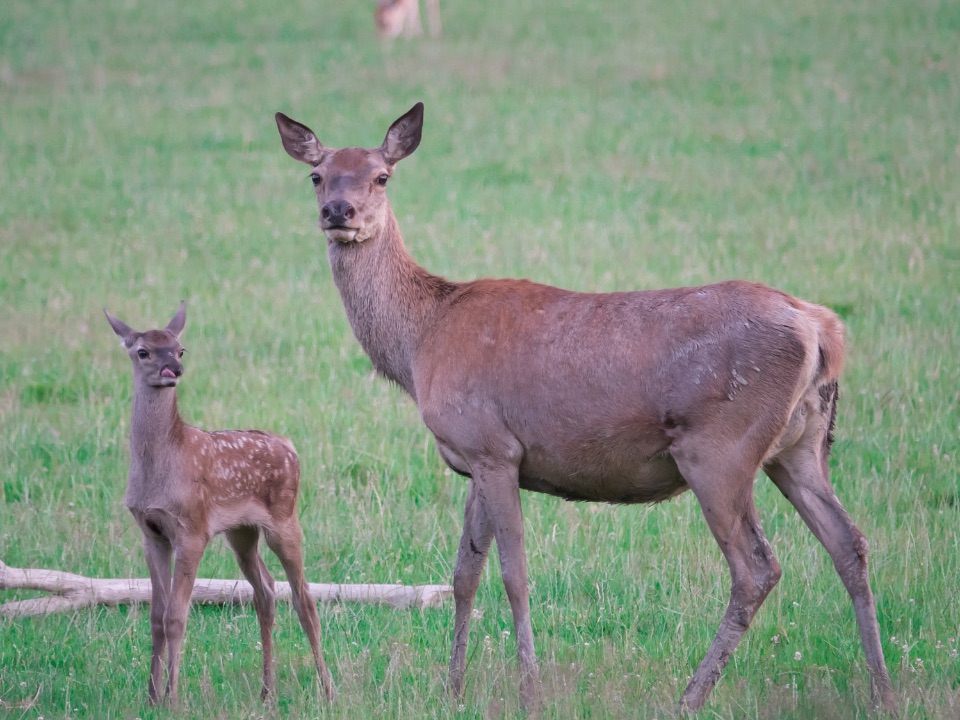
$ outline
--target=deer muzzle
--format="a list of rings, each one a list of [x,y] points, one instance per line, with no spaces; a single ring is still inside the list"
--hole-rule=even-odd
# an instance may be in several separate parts
[[[160,376],[161,384],[168,386],[175,386],[183,373],[183,366],[178,364],[176,365],[165,365],[160,372]]]
[[[328,239],[339,242],[353,242],[356,238],[359,228],[352,226],[357,214],[355,209],[350,202],[342,199],[336,199],[328,202],[322,206],[320,217],[320,227]]]

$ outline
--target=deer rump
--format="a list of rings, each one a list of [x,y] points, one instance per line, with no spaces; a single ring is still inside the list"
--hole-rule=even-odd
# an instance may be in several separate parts
[[[836,376],[825,377],[821,365],[828,351],[818,345],[824,329],[805,311],[812,306],[768,287],[736,281],[694,288],[600,294],[577,293],[528,281],[481,280],[466,284],[453,293],[419,342],[420,353],[413,362],[416,396],[425,423],[437,438],[440,454],[453,470],[469,478],[474,474],[459,450],[486,456],[483,445],[498,446],[510,435],[519,445],[519,487],[572,500],[636,503],[664,501],[688,488],[669,452],[674,439],[720,422],[728,429],[729,441],[756,458],[757,467],[792,424],[798,431],[806,408],[798,407],[806,389],[835,382]]]

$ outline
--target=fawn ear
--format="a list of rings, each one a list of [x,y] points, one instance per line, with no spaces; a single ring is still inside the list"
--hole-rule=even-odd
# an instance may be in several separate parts
[[[176,314],[167,325],[166,330],[179,339],[179,337],[185,327],[186,317],[186,308],[185,301],[182,300]]]
[[[405,114],[399,118],[391,125],[381,146],[380,150],[387,162],[392,165],[413,153],[421,143],[424,107],[422,102],[418,102]]]
[[[284,148],[288,154],[296,160],[314,166],[319,164],[323,156],[327,152],[310,128],[288,117],[280,112],[276,112],[275,118]]]
[[[104,307],[103,311],[114,332],[120,337],[124,348],[130,348],[139,333],[111,314]]]

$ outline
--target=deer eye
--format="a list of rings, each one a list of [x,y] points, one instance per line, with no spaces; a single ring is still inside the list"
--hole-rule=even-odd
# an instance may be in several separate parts
[[[146,350],[141,348],[137,352],[138,358],[142,359],[146,359],[149,355],[149,354]]]
[[[376,179],[376,183],[381,186],[385,186],[390,176],[386,174],[380,174]]]
[[[184,354],[187,351],[185,350],[187,349],[183,348],[178,351],[178,358],[182,359]]]
[[[320,175],[316,173],[311,173],[310,178],[314,186],[317,186],[321,183],[322,179]]]

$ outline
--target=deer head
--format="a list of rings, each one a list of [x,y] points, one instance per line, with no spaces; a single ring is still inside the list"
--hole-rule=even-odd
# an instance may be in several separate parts
[[[185,302],[181,301],[178,311],[168,324],[164,330],[152,330],[142,333],[134,330],[103,308],[108,321],[132,360],[135,377],[154,387],[175,387],[184,370],[181,360],[185,350],[178,339],[185,326]]]
[[[349,148],[338,150],[324,147],[308,127],[278,112],[275,117],[285,150],[292,158],[311,166],[311,179],[315,187],[320,214],[319,226],[330,242],[359,243],[379,235],[390,212],[385,189],[397,162],[413,153],[420,144],[423,121],[423,104],[419,102],[391,125],[381,146],[375,149]]]

